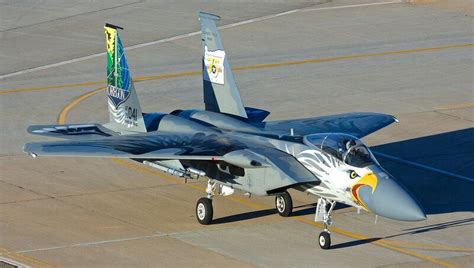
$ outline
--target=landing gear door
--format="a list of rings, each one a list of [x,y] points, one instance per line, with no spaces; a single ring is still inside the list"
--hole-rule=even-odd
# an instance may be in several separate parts
[[[326,206],[327,208],[327,203],[323,198],[319,198],[317,203],[315,217],[314,221],[317,222],[323,222],[325,217],[326,217],[327,213]]]

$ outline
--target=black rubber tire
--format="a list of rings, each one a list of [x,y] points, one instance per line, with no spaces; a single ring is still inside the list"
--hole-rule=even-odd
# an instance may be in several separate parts
[[[283,217],[287,217],[291,215],[293,208],[292,199],[290,195],[287,191],[284,192],[276,195],[275,200],[275,207],[279,215]],[[281,203],[279,205],[279,202],[283,202]]]
[[[318,242],[321,248],[321,249],[325,249],[325,250],[330,248],[331,244],[331,240],[330,235],[328,232],[324,231],[322,232],[321,232],[318,238]]]
[[[203,225],[208,225],[212,222],[213,214],[213,210],[212,199],[206,198],[200,198],[197,203],[195,211],[198,222]]]

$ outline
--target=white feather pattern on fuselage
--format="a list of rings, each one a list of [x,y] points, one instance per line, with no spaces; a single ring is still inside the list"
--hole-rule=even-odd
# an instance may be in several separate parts
[[[339,202],[353,206],[358,206],[352,199],[352,198],[349,190],[353,182],[350,178],[347,171],[352,168],[329,154],[316,149],[309,149],[300,152],[293,156],[310,171],[318,177],[322,181],[319,185],[307,190],[310,193]],[[289,147],[285,146],[286,151],[290,154]]]

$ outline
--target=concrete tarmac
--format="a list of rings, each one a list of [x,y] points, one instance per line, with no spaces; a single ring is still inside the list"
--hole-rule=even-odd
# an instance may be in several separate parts
[[[471,15],[438,5],[361,0],[353,1],[334,0],[280,3],[202,2],[187,3],[163,1],[90,1],[80,4],[75,3],[3,1],[0,5],[0,115],[2,122],[0,137],[0,264],[14,261],[33,267],[201,266],[260,267],[470,267],[474,259],[474,110],[473,23]],[[127,160],[64,158],[31,158],[20,152],[24,143],[46,139],[26,134],[26,127],[32,124],[106,122],[108,118],[103,83],[105,75],[103,24],[109,22],[126,28],[121,34],[129,63],[143,110],[149,112],[202,107],[200,64],[198,9],[222,15],[221,34],[245,105],[270,110],[269,121],[357,111],[383,112],[395,115],[400,121],[365,138],[382,165],[416,196],[428,214],[427,221],[413,223],[397,222],[345,207],[335,210],[331,250],[320,250],[316,240],[322,225],[313,222],[315,197],[291,191],[296,208],[294,217],[282,218],[275,212],[273,197],[245,197],[241,193],[214,199],[214,225],[200,226],[194,216],[195,201],[204,195],[205,180],[187,182]]]

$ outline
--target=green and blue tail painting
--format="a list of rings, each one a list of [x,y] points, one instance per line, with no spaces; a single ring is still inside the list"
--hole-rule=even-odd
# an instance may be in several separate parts
[[[118,34],[118,30],[123,28],[109,24],[104,26],[106,39],[107,73],[107,88],[108,104],[110,119],[108,126],[112,129],[121,132],[147,132],[138,98],[136,93],[127,62],[121,40]]]

